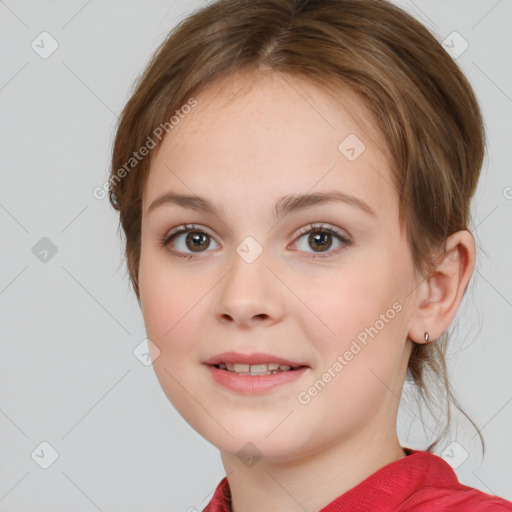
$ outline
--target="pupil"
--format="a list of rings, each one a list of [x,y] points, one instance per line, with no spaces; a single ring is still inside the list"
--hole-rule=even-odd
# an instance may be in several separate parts
[[[187,244],[188,248],[192,250],[192,251],[199,252],[198,249],[201,250],[200,249],[204,248],[202,245],[206,239],[206,235],[202,233],[195,232],[191,232],[187,237]],[[205,245],[206,249],[209,245],[209,243]],[[189,244],[190,241],[192,241],[192,244]]]
[[[314,241],[313,247],[317,242],[320,242],[319,245],[321,248],[330,247],[331,243],[326,243],[325,238],[325,237],[329,237],[331,235],[328,233],[319,233],[315,234],[311,234],[310,237],[310,241]]]

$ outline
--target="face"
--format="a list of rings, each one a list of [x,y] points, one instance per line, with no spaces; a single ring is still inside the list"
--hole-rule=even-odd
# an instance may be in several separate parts
[[[352,439],[368,443],[395,430],[396,410],[411,347],[406,335],[411,317],[410,293],[414,288],[414,271],[409,246],[398,222],[398,198],[391,179],[391,167],[368,111],[347,92],[342,105],[312,84],[289,77],[262,75],[241,93],[233,96],[236,87],[249,85],[242,76],[196,95],[197,106],[170,132],[154,156],[144,192],[139,288],[147,336],[152,342],[153,365],[164,392],[185,420],[200,434],[225,453],[236,454],[250,441],[265,458],[286,461]],[[233,374],[204,362],[231,360],[224,352],[236,352],[240,363],[251,361],[251,353],[269,354],[255,363],[287,361],[303,368],[266,375]],[[320,193],[337,195],[334,199],[294,201],[293,197]],[[166,194],[192,196],[196,202],[171,200],[155,202]],[[198,196],[216,208],[212,211],[202,208]]]

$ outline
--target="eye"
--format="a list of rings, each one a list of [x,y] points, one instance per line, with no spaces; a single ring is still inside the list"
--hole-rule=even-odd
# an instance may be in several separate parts
[[[160,244],[165,247],[172,245],[171,251],[175,256],[188,259],[192,259],[194,255],[205,252],[211,246],[210,242],[214,238],[199,226],[195,225],[183,225],[163,236],[160,240]],[[307,235],[306,243],[311,245],[316,253],[306,257],[313,259],[327,257],[337,254],[347,246],[353,243],[339,231],[329,226],[311,224],[300,231],[299,241]],[[331,248],[333,236],[337,240],[340,245],[336,250],[328,251]],[[307,252],[304,248],[299,250]],[[327,253],[324,255],[318,255],[322,253]],[[182,235],[187,235],[181,239]]]
[[[205,251],[210,245],[210,240],[213,240],[213,237],[207,233],[198,226],[194,225],[184,225],[167,234],[160,240],[160,244],[165,247],[171,244],[172,242],[178,246],[171,249],[174,254],[179,257],[190,259],[194,257],[194,253],[200,253]],[[182,240],[179,240],[181,235],[186,235]],[[190,249],[193,253],[187,253],[186,249]]]
[[[313,254],[307,257],[314,259],[318,258],[322,258],[338,254],[342,250],[347,246],[351,245],[353,243],[338,230],[329,226],[311,224],[300,231],[299,241],[307,235],[306,244],[314,248],[314,252],[318,253],[322,253],[321,255]],[[336,249],[329,251],[333,243],[332,241],[333,237],[337,239],[341,246]],[[303,251],[308,252],[304,249],[299,249]]]

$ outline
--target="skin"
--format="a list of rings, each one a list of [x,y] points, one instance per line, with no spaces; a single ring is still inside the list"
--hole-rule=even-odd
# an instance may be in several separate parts
[[[152,341],[153,364],[163,391],[185,420],[200,434],[219,449],[231,489],[233,512],[319,510],[385,465],[405,457],[396,432],[398,404],[413,343],[424,343],[424,331],[429,330],[431,342],[440,336],[454,318],[474,265],[474,239],[468,231],[455,232],[447,241],[447,250],[432,277],[419,276],[413,265],[409,244],[398,222],[398,196],[391,184],[390,162],[373,120],[361,103],[347,92],[342,104],[315,85],[286,76],[261,72],[256,78],[239,75],[195,95],[198,104],[165,139],[153,158],[143,197],[142,241],[139,274],[140,298],[148,338]],[[308,364],[311,369],[300,379],[257,395],[235,393],[215,384],[202,361],[216,354],[231,350],[243,352],[267,352]],[[275,203],[284,195],[336,190],[356,196],[373,208],[375,217],[349,204],[327,203],[289,214],[278,222],[271,216]],[[298,401],[298,394],[310,388],[342,356],[365,328],[374,325],[397,301],[402,308],[362,348],[306,405]],[[163,193],[172,191],[205,197],[224,206],[224,216],[167,205],[146,212],[150,204]],[[201,252],[194,252],[183,233],[165,248],[158,240],[184,223],[199,225],[207,235]],[[352,242],[347,245],[330,235],[324,250],[298,231],[314,222],[336,228]],[[349,161],[337,148],[348,134],[356,134],[367,147],[355,161]],[[235,250],[248,235],[254,238],[264,251],[249,265]],[[262,457],[250,467],[237,455],[249,441]],[[171,250],[192,255],[192,259],[179,258]]]

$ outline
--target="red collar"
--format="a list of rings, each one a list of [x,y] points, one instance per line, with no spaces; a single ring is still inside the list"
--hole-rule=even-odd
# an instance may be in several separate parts
[[[390,512],[400,510],[411,512],[482,512],[491,510],[491,505],[493,512],[512,512],[512,503],[461,484],[451,466],[442,458],[429,452],[404,448],[409,455],[381,468],[350,490],[345,493],[323,508],[318,512],[359,512],[364,509],[374,512]],[[231,512],[231,495],[228,481],[225,476],[217,487],[213,497],[203,512]]]

